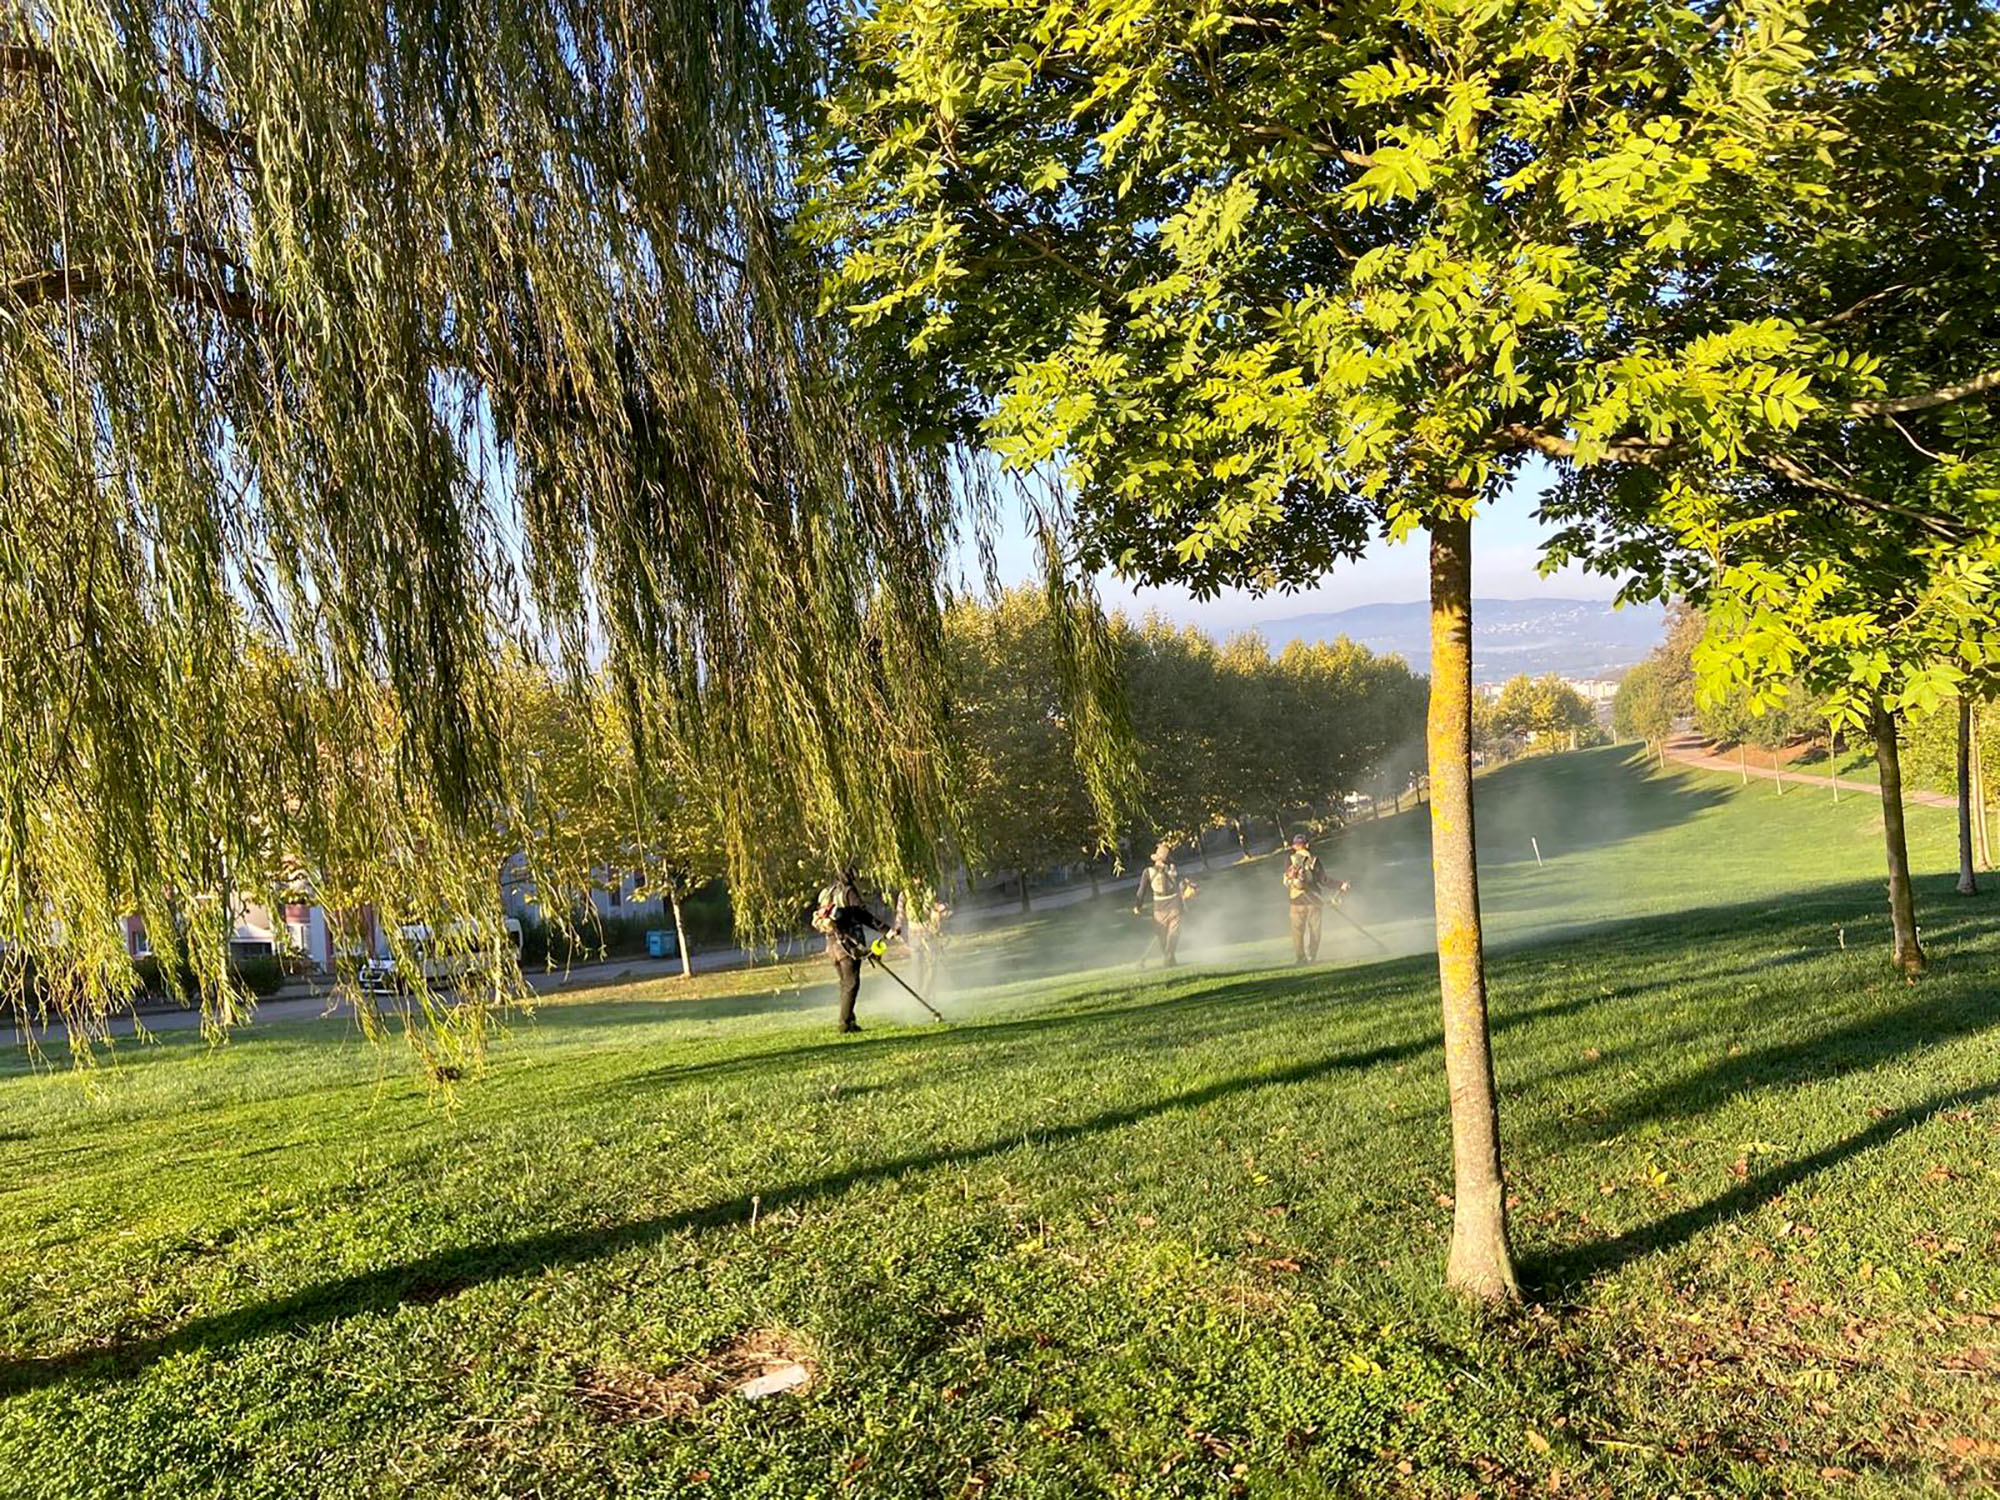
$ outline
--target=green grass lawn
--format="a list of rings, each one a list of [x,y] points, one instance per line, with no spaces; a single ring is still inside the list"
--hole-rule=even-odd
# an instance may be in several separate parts
[[[1217,872],[1193,907],[1183,970],[1135,974],[1139,934],[1117,896],[962,945],[951,1029],[900,1023],[879,979],[863,990],[864,1035],[835,1039],[822,976],[604,990],[513,1022],[483,1078],[433,1098],[399,1049],[370,1050],[335,1023],[267,1025],[212,1050],[190,1035],[132,1047],[88,1079],[13,1065],[0,1084],[8,1167],[0,1224],[0,1492],[24,1495],[1048,1496],[1940,1493],[2000,1480],[2000,932],[1994,899],[1950,896],[1950,815],[1911,810],[1931,977],[1905,986],[1887,966],[1878,808],[1695,773],[1648,774],[1618,749],[1509,766],[1478,784],[1504,1126],[1530,1311],[1489,1322],[1439,1289],[1451,1189],[1433,970],[1424,953],[1385,959],[1337,920],[1339,968],[1288,969],[1273,865]],[[1395,950],[1419,945],[1427,875],[1421,814],[1360,826],[1327,845],[1328,864],[1356,878],[1353,912]],[[809,1389],[756,1404],[720,1392],[750,1349],[786,1349],[815,1370]]]

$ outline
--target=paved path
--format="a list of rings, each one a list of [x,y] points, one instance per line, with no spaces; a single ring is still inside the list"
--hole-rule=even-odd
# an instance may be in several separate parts
[[[680,960],[635,957],[550,972],[531,970],[523,976],[536,994],[605,987],[680,976]],[[332,989],[303,992],[289,988],[257,1003],[250,1025],[261,1026],[335,1018],[353,1024],[353,1005]],[[964,905],[955,919],[961,931],[984,930],[1020,919],[1018,898]],[[694,952],[696,977],[773,960],[768,951],[729,947]],[[145,1011],[141,1019],[149,1032],[174,1032],[198,1029],[202,1021],[198,1010],[160,1009]],[[1087,881],[1034,894],[1030,916],[1090,899],[1094,895]],[[820,956],[821,939],[806,935],[781,944],[775,960],[781,963]],[[1102,882],[1101,896],[1129,898],[1137,883],[1137,871]],[[112,1016],[106,1025],[113,1036],[131,1036],[135,1028],[131,1014]],[[1252,857],[1233,850],[1211,854],[1211,869],[1221,869]],[[18,1047],[22,1040],[17,1026],[0,1027],[1,1046]],[[1205,869],[1196,857],[1184,867],[1190,876],[1198,879]],[[37,1041],[46,1045],[55,1026],[36,1028]]]
[[[1750,777],[1771,780],[1779,780],[1779,771],[1774,767],[1744,766],[1738,759],[1708,752],[1706,742],[1694,737],[1684,736],[1666,742],[1665,753],[1668,759],[1692,767],[1739,776],[1746,770]],[[1880,787],[1875,783],[1838,779],[1831,781],[1822,773],[1816,775],[1811,769],[1794,767],[1782,779],[1806,789],[1833,786],[1842,791],[1880,798]],[[1906,786],[1903,793],[1905,804],[1956,809],[1956,800],[1942,794]]]
[[[659,959],[637,957],[549,972],[531,970],[523,976],[537,995],[601,987],[680,976],[679,958]],[[258,1002],[249,1025],[259,1027],[290,1022],[336,1018],[353,1023],[353,1005],[336,992],[327,989],[303,993],[289,989]],[[202,1021],[198,1010],[160,1009],[145,1011],[140,1019],[149,1032],[173,1032],[197,1029]],[[695,953],[696,975],[746,966],[751,958],[741,947]],[[124,1013],[110,1018],[107,1027],[113,1036],[131,1036],[135,1030],[133,1016]],[[1,1032],[8,1047],[20,1046],[19,1027],[8,1026]],[[37,1042],[49,1042],[52,1026],[36,1029]]]

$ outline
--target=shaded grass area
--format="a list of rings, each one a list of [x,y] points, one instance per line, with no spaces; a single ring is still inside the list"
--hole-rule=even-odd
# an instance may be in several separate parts
[[[1069,911],[965,947],[954,1029],[884,1025],[851,1039],[826,1034],[822,988],[684,994],[670,985],[547,1006],[501,1044],[489,1075],[443,1104],[413,1084],[405,1060],[306,1023],[252,1031],[215,1050],[176,1036],[90,1081],[19,1073],[0,1086],[9,1167],[0,1214],[0,1492],[31,1494],[1229,1495],[1547,1493],[1913,1493],[1993,1480],[2000,1465],[2000,1013],[1994,904],[1922,884],[1934,976],[1905,986],[1882,959],[1878,827],[1698,775],[1653,778],[1602,752],[1515,767],[1481,782],[1487,892],[1505,941],[1494,962],[1495,1030],[1520,1253],[1540,1306],[1499,1324],[1478,1319],[1439,1290],[1450,1186],[1433,973],[1424,954],[1331,971],[1243,967],[1034,979],[1034,958],[1131,935],[1113,913]],[[600,1395],[674,1380],[742,1337],[773,1331],[810,1354],[819,1378],[804,1398],[621,1410]],[[1421,850],[1420,817],[1354,829],[1328,849],[1370,870],[1376,898]],[[1946,865],[1948,816],[1913,817],[1920,869]],[[1562,827],[1546,867],[1506,852],[1514,832]],[[1246,914],[1270,870],[1238,871]]]

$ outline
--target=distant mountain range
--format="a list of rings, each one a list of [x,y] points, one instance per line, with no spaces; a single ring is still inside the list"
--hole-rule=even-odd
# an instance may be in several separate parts
[[[1569,599],[1478,599],[1473,604],[1473,653],[1475,682],[1497,683],[1524,672],[1536,676],[1553,672],[1572,679],[1602,678],[1618,674],[1643,659],[1664,637],[1664,609],[1656,605],[1636,605],[1615,609],[1609,601]],[[1429,669],[1429,615],[1427,603],[1416,602],[1365,605],[1338,611],[1279,618],[1262,622],[1258,627],[1276,650],[1292,641],[1323,642],[1345,636],[1377,652],[1400,654],[1419,672]]]

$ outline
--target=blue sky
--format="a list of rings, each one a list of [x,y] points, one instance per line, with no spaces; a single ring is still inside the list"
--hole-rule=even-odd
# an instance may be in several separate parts
[[[1196,601],[1180,590],[1136,589],[1110,576],[1099,584],[1107,607],[1136,613],[1151,609],[1220,634],[1270,619],[1341,609],[1362,604],[1422,600],[1426,595],[1426,553],[1420,536],[1397,546],[1378,539],[1363,559],[1327,575],[1317,586],[1288,595],[1255,596],[1233,591],[1211,601]],[[1617,581],[1571,569],[1543,579],[1536,570],[1545,529],[1532,514],[1550,474],[1538,462],[1525,468],[1510,491],[1481,512],[1474,531],[1474,592],[1481,598],[1611,598]],[[997,553],[1004,581],[1021,581],[1035,574],[1033,549],[1017,517],[1011,517]]]

